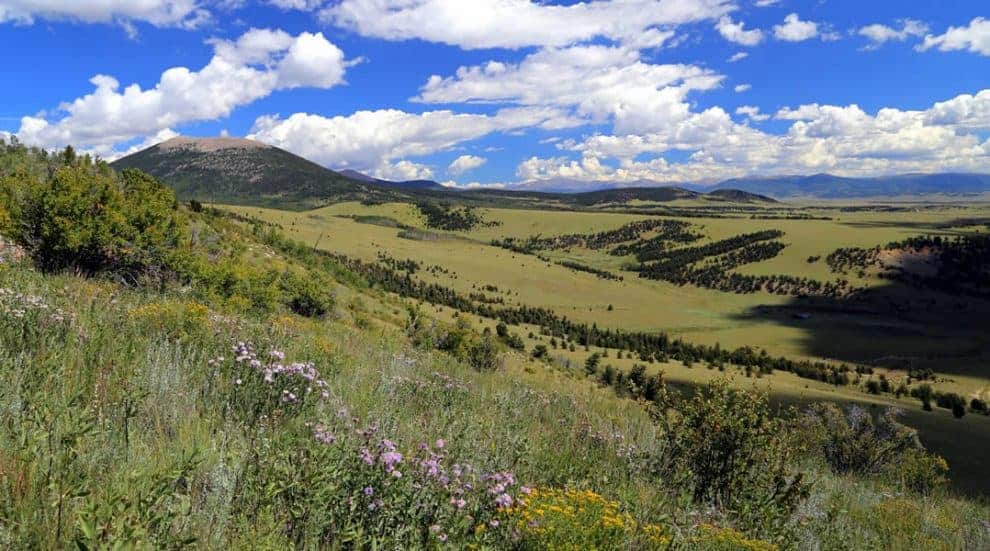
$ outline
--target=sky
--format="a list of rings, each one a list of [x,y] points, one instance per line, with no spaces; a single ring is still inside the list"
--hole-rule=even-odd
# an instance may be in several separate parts
[[[433,179],[450,186],[539,187],[573,186],[711,183],[734,177],[827,173],[851,176],[947,171],[990,173],[990,5],[984,0],[617,0],[562,1],[491,0],[0,0],[0,44],[6,45],[1,74],[0,137],[48,148],[75,147],[110,160],[178,135],[245,137],[278,146],[334,169],[352,169],[389,180]]]

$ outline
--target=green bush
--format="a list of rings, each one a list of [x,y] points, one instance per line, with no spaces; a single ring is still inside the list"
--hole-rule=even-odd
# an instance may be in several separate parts
[[[656,476],[674,482],[688,491],[696,503],[718,504],[735,514],[741,526],[758,533],[774,533],[787,523],[796,507],[806,498],[809,488],[802,474],[790,471],[792,452],[786,437],[788,431],[784,421],[771,410],[766,393],[755,390],[732,390],[725,379],[717,379],[697,389],[692,398],[683,398],[664,389],[658,390],[657,405],[654,416],[662,431],[662,445],[654,467]]]
[[[130,283],[143,276],[159,277],[172,270],[174,257],[184,240],[184,222],[179,217],[173,192],[151,177],[137,171],[125,171],[121,177],[86,164],[61,166],[48,178],[40,180],[25,174],[7,176],[0,184],[0,194],[7,205],[5,231],[28,251],[39,267],[46,271],[58,271],[71,268],[90,274],[109,272]]]
[[[286,297],[288,307],[294,312],[304,317],[322,317],[328,314],[334,308],[335,298],[330,291],[331,283],[327,278],[316,273],[309,273],[304,276],[292,272],[288,272],[281,277],[282,290]]]
[[[896,410],[887,409],[875,420],[866,410],[854,406],[844,412],[832,403],[822,403],[813,405],[806,413],[802,421],[813,448],[819,449],[825,461],[833,471],[841,473],[878,474],[907,454],[922,449],[915,430],[898,422]]]

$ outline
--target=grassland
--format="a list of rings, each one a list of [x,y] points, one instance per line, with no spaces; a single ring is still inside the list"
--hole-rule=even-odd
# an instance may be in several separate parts
[[[486,294],[512,305],[541,306],[572,319],[610,328],[643,331],[663,331],[691,342],[729,347],[753,346],[784,357],[826,359],[875,365],[893,381],[904,381],[906,368],[931,368],[940,374],[936,389],[977,397],[990,393],[990,376],[987,372],[990,337],[985,330],[986,304],[969,300],[966,309],[952,308],[960,299],[939,297],[945,308],[929,311],[920,305],[912,315],[891,316],[874,311],[851,311],[840,301],[817,301],[764,293],[736,294],[637,278],[635,273],[620,271],[631,259],[581,247],[543,251],[537,256],[517,253],[489,245],[492,239],[591,233],[617,228],[647,215],[615,212],[503,209],[480,209],[483,218],[498,224],[461,232],[438,232],[448,238],[427,240],[403,239],[395,228],[358,222],[351,217],[386,217],[405,227],[424,228],[416,207],[402,203],[371,205],[342,203],[303,213],[243,207],[228,207],[235,212],[278,224],[290,237],[326,250],[372,262],[381,254],[445,268],[447,273],[420,270],[414,277],[468,294],[494,284],[499,292]],[[990,207],[941,204],[855,209],[802,205],[794,212],[830,220],[754,219],[750,213],[732,218],[686,218],[705,236],[702,243],[767,229],[783,230],[786,248],[774,259],[740,267],[738,272],[756,275],[787,274],[827,281],[839,278],[825,263],[824,258],[839,247],[873,247],[924,233],[951,234],[985,231]],[[908,422],[920,429],[924,440],[953,462],[960,487],[990,491],[982,474],[990,419],[973,414],[957,421],[946,411],[922,412],[915,398],[868,395],[859,387],[836,387],[778,372],[761,380],[781,403],[803,403],[823,399],[875,405],[896,405],[908,411]],[[884,299],[908,303],[920,300],[915,289],[898,287],[869,273],[860,278],[856,273],[844,275],[854,286],[876,289]],[[668,380],[695,385],[717,374],[699,366],[691,370],[676,362],[662,366]],[[626,275],[623,282],[609,281],[557,265],[564,259]],[[559,360],[579,367],[590,352],[550,350]],[[547,341],[536,327],[519,327],[528,348]],[[630,358],[616,359],[614,351],[608,362],[628,370],[636,361]],[[453,321],[454,311],[437,307],[436,314]],[[769,213],[782,214],[778,204]]]

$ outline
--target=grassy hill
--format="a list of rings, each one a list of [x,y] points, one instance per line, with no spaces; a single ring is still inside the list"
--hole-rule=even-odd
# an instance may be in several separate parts
[[[297,242],[290,230],[300,220],[258,221],[248,210],[187,210],[166,187],[134,170],[118,175],[102,164],[13,147],[4,148],[0,183],[0,425],[0,542],[6,548],[284,548],[693,549],[982,549],[990,545],[987,505],[958,495],[944,484],[945,463],[919,446],[914,432],[877,408],[844,412],[823,405],[794,412],[772,406],[764,387],[727,379],[745,366],[730,361],[685,385],[667,379],[660,370],[693,371],[672,355],[642,367],[611,364],[629,349],[578,350],[578,340],[468,312],[467,303],[501,305],[442,286],[414,287],[465,309],[461,312],[402,293],[424,271],[449,284],[460,276],[444,267],[383,256],[364,264]],[[362,229],[400,229],[333,217]],[[414,225],[409,209],[392,218]],[[491,296],[506,292],[485,287],[473,291]],[[561,226],[585,223],[555,216]],[[335,230],[327,240],[352,240]],[[363,234],[364,243],[386,235]]]

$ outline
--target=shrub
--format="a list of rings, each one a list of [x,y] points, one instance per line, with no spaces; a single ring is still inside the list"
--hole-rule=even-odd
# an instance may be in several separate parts
[[[919,451],[914,453],[907,453],[892,470],[902,486],[910,490],[923,494],[928,494],[938,488],[945,486],[949,481],[948,477],[949,467],[945,459],[939,456]]]
[[[0,194],[8,204],[6,226],[12,237],[26,248],[39,267],[49,272],[74,268],[88,274],[108,271],[131,283],[139,276],[150,275],[160,277],[172,268],[177,249],[184,240],[183,225],[178,216],[173,192],[153,178],[137,171],[126,171],[119,177],[86,165],[60,166],[49,178],[40,180],[24,175],[5,177]]]
[[[467,362],[478,371],[494,371],[499,369],[502,364],[500,354],[500,348],[496,340],[489,335],[486,335],[476,339],[469,345],[467,353]]]
[[[322,317],[331,312],[335,305],[335,298],[331,291],[332,285],[328,279],[314,272],[310,272],[304,275],[300,275],[293,272],[288,272],[281,277],[281,288],[286,297],[287,306],[295,313],[306,317]]]
[[[841,473],[853,472],[863,474],[877,474],[908,453],[922,449],[915,430],[897,422],[897,410],[887,409],[876,420],[864,409],[854,406],[844,412],[832,403],[821,403],[813,406],[805,413],[803,426],[807,429],[805,434],[810,437],[813,447],[819,449],[825,461],[833,471]]]
[[[791,448],[786,440],[787,428],[783,420],[771,411],[766,393],[755,390],[732,390],[726,379],[717,379],[697,389],[693,397],[686,399],[661,389],[654,415],[662,430],[662,450],[656,459],[655,474],[663,479],[672,481],[688,490],[695,502],[719,504],[736,515],[742,526],[763,533],[774,532],[787,523],[792,513],[807,495],[809,489],[802,474],[790,471]]]

